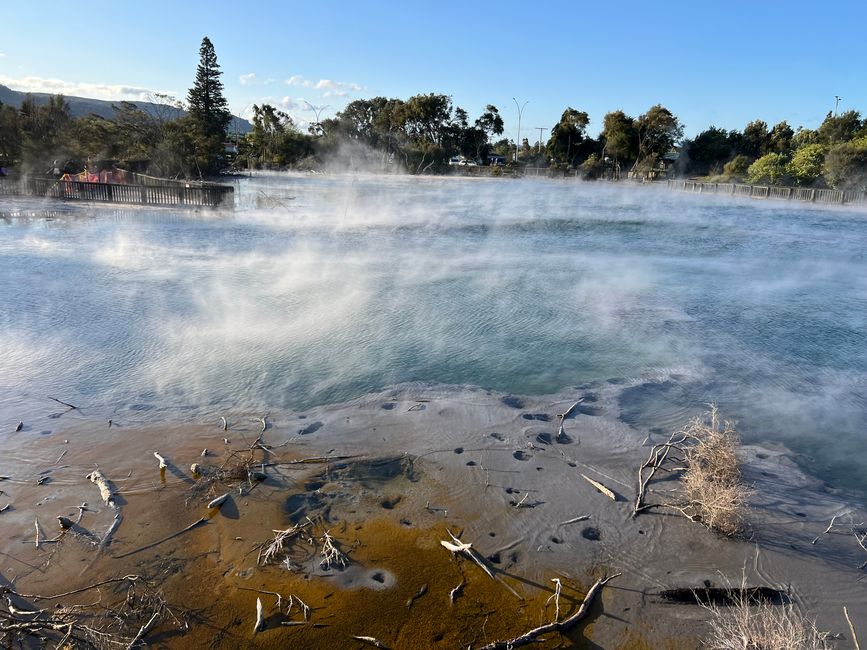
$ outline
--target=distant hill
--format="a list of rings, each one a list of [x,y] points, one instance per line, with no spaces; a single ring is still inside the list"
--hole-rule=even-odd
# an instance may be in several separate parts
[[[92,114],[111,120],[115,114],[114,106],[122,101],[110,101],[64,95],[65,100],[69,105],[72,117],[80,117]],[[185,114],[182,110],[149,102],[136,101],[131,103],[141,110],[152,115],[158,112],[170,119],[174,119]],[[4,85],[0,84],[0,103],[6,104],[16,108],[20,107],[27,93],[13,90]],[[229,132],[243,134],[251,131],[252,126],[247,120],[233,115],[229,127]],[[41,105],[47,103],[52,94],[46,93],[30,93],[34,100]]]

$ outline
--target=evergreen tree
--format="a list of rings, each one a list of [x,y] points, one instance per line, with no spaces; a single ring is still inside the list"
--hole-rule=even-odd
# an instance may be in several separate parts
[[[188,93],[188,113],[201,134],[207,137],[219,135],[225,137],[231,117],[227,101],[223,95],[223,85],[220,80],[221,72],[213,45],[207,36],[202,39],[200,50],[200,61],[197,68],[195,83]]]

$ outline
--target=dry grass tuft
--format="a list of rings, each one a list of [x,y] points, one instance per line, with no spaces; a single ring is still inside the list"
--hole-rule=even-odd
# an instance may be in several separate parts
[[[818,630],[814,621],[801,614],[792,604],[777,606],[765,601],[752,605],[748,596],[741,594],[729,606],[703,605],[711,614],[710,626],[711,632],[704,645],[710,650],[827,650],[831,648],[829,635]]]
[[[720,422],[716,405],[711,405],[710,410],[705,416],[694,418],[681,432],[688,443],[682,446],[686,468],[681,480],[687,503],[681,508],[687,516],[726,536],[736,535],[743,531],[748,499],[752,492],[741,480],[740,463],[736,452],[740,442],[739,436],[730,421]]]

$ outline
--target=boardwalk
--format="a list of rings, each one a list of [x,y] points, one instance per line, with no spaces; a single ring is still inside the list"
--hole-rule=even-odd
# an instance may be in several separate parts
[[[19,180],[5,179],[0,180],[0,195],[27,196],[59,199],[160,206],[198,206],[209,207],[234,206],[234,187],[215,184],[200,184],[188,186],[180,182],[159,184],[137,185],[87,182],[38,178],[31,177]]]
[[[692,193],[725,195],[761,199],[790,200],[809,202],[839,204],[862,204],[867,203],[867,191],[861,190],[842,190],[771,186],[725,183],[710,183],[688,180],[668,180],[668,189]]]

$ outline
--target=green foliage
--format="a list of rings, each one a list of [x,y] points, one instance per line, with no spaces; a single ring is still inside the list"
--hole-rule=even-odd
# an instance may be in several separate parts
[[[774,126],[771,130],[768,136],[768,141],[767,152],[779,153],[788,155],[791,150],[791,145],[794,134],[793,130],[786,121],[782,121]]]
[[[634,161],[638,154],[638,134],[634,119],[626,114],[621,110],[606,113],[603,123],[603,129],[600,137],[604,144],[604,154],[625,162]]]
[[[818,137],[820,142],[830,145],[853,140],[864,125],[860,117],[860,112],[853,110],[849,110],[835,117],[830,111],[818,129]]]
[[[2,166],[10,165],[20,159],[21,155],[23,136],[18,112],[13,107],[0,104],[0,159],[3,163]]]
[[[769,152],[770,136],[767,123],[761,120],[756,120],[747,124],[743,132],[738,152],[753,159],[760,158]]]
[[[189,124],[193,131],[192,136],[195,147],[196,167],[203,173],[212,173],[220,170],[223,162],[223,146],[231,116],[228,107],[228,103],[223,94],[223,85],[220,80],[221,72],[213,45],[207,35],[202,41],[200,48],[200,60],[197,68],[195,81],[187,95]]]
[[[818,180],[822,173],[827,147],[820,144],[810,144],[797,149],[787,167],[787,172],[798,185],[808,186],[813,184]]]
[[[819,143],[819,135],[816,130],[799,127],[792,138],[791,145],[792,149],[795,150],[807,145]]]
[[[742,154],[740,154],[724,165],[722,174],[730,179],[743,179],[747,176],[748,170],[752,162],[750,158]]]
[[[826,182],[836,189],[867,189],[867,138],[836,145],[830,148],[825,158],[823,171]]]
[[[748,177],[748,181],[752,184],[769,184],[774,185],[779,184],[787,178],[787,165],[788,161],[785,155],[777,153],[769,153],[758,159],[750,165],[747,171]]]
[[[712,126],[691,140],[684,141],[680,166],[683,172],[692,175],[703,175],[713,172],[718,172],[726,162],[731,159],[736,147],[736,142],[730,133],[717,127]]]
[[[574,166],[580,160],[586,157],[587,153],[581,146],[585,139],[586,128],[589,124],[588,113],[569,107],[563,113],[558,123],[553,126],[547,146],[547,154],[549,158],[557,162],[562,162]]]
[[[647,171],[655,167],[665,154],[672,149],[675,144],[683,135],[683,128],[676,117],[666,108],[658,103],[636,120],[636,128],[638,135],[638,156],[632,170],[640,170]]]

